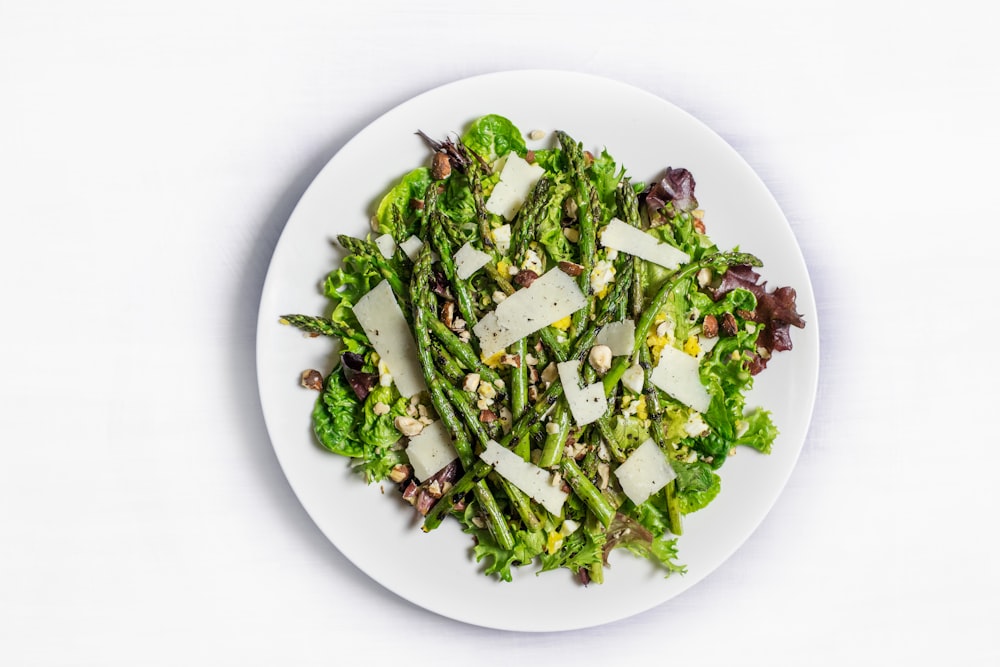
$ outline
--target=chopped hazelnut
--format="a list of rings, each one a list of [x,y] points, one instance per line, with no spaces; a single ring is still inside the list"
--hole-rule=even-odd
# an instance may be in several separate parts
[[[714,338],[718,336],[719,330],[719,326],[717,318],[711,314],[705,316],[702,325],[702,333],[705,338]]]
[[[404,464],[396,464],[389,473],[389,479],[395,483],[401,483],[409,479],[412,473],[410,467]]]
[[[405,416],[397,416],[394,422],[396,429],[405,436],[411,437],[420,433],[423,429],[424,425],[416,419]]]
[[[736,320],[732,313],[727,312],[722,315],[721,330],[728,336],[736,335],[738,328]]]
[[[568,275],[575,277],[580,275],[582,272],[584,267],[581,265],[573,262],[565,261],[560,261],[558,264],[558,268]]]
[[[539,276],[537,273],[531,270],[526,269],[520,271],[512,277],[512,281],[519,286],[527,289]]]
[[[448,177],[451,172],[451,165],[447,154],[439,152],[434,154],[431,171],[431,175],[434,180],[442,180]]]
[[[323,377],[321,373],[313,368],[302,372],[301,377],[301,385],[306,388],[319,391],[322,391],[323,387]]]

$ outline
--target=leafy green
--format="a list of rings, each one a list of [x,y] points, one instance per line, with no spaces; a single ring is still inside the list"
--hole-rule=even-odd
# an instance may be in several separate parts
[[[394,385],[388,387],[378,386],[371,390],[366,399],[362,411],[362,419],[359,432],[360,440],[370,447],[387,447],[395,443],[401,436],[394,423],[397,416],[406,416],[407,399],[399,394]],[[389,406],[389,411],[382,414],[375,414],[374,406],[379,403]]]
[[[574,250],[564,234],[561,222],[563,217],[563,202],[571,190],[570,185],[560,180],[554,180],[553,195],[547,203],[537,221],[537,232],[538,240],[544,248],[549,258],[553,264],[562,261],[575,261]]]
[[[343,268],[337,269],[329,273],[323,285],[323,291],[332,304],[330,319],[352,334],[342,339],[345,346],[350,352],[361,352],[371,346],[353,311],[353,306],[377,284],[381,281],[382,277],[370,259],[357,255],[349,255],[343,259]]]
[[[474,121],[466,131],[461,140],[464,145],[488,162],[492,162],[512,151],[523,157],[527,150],[526,145],[519,129],[509,120],[502,116],[491,114],[482,117]]]
[[[322,446],[333,453],[353,458],[363,456],[364,452],[364,443],[355,436],[361,423],[360,404],[338,368],[327,377],[323,390],[315,403],[312,417],[314,433]]]
[[[565,538],[560,548],[551,554],[545,552],[541,556],[542,572],[565,568],[575,573],[601,563],[603,559],[604,534],[596,534],[582,529],[578,529]]]
[[[381,233],[391,234],[397,242],[404,240],[412,233],[415,222],[422,214],[422,209],[415,205],[415,202],[422,201],[431,180],[429,170],[425,167],[420,167],[406,174],[383,196],[376,210],[376,217]]]
[[[713,471],[711,466],[701,461],[690,463],[670,461],[677,475],[676,481],[678,505],[682,513],[689,514],[705,507],[717,496],[721,489],[721,478]]]
[[[612,432],[616,441],[623,452],[629,452],[641,444],[651,436],[643,420],[633,416],[618,415],[614,419],[612,426]]]
[[[616,191],[619,183],[625,174],[624,169],[620,168],[614,159],[607,151],[603,150],[600,155],[595,157],[593,161],[586,171],[589,180],[593,184],[602,206],[601,217],[598,223],[607,223],[616,212]]]
[[[512,566],[527,564],[543,553],[545,546],[545,535],[543,531],[535,531],[517,530],[514,535],[515,540],[513,549],[505,549],[498,545],[488,529],[476,527],[474,520],[478,511],[474,503],[470,503],[464,513],[463,530],[475,538],[473,553],[477,562],[484,562],[484,571],[486,575],[496,574],[502,581],[512,582]]]
[[[736,444],[748,446],[766,454],[771,454],[771,446],[778,434],[778,430],[772,421],[770,412],[760,408],[756,408],[744,414],[744,419],[747,424],[747,430],[735,440]]]

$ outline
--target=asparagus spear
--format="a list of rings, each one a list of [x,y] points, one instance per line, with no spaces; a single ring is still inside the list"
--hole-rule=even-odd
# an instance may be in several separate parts
[[[590,294],[590,277],[593,267],[593,260],[596,250],[596,222],[592,205],[595,200],[591,196],[589,183],[584,172],[584,161],[582,144],[578,143],[563,131],[557,131],[557,136],[568,162],[574,188],[574,197],[577,207],[577,218],[579,238],[577,243],[580,263],[583,268],[578,278],[580,289],[586,294]],[[576,336],[581,332],[589,319],[590,309],[589,303],[587,307],[574,313],[571,319],[570,336]]]

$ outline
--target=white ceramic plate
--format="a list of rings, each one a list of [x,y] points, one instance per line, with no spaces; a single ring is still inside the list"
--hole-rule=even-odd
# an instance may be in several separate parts
[[[431,90],[384,114],[359,133],[326,165],[299,202],[276,247],[263,290],[257,334],[257,359],[261,400],[270,437],[283,470],[306,511],[334,545],[366,574],[407,600],[439,614],[475,625],[521,631],[550,631],[582,628],[621,619],[664,603],[711,573],[750,536],[774,503],[792,471],[805,438],[816,392],[819,352],[815,302],[803,258],[785,218],[763,183],[732,148],[698,120],[658,97],[622,83],[572,72],[517,71],[478,76]],[[330,369],[332,344],[326,339],[309,339],[276,321],[281,313],[324,313],[326,304],[317,286],[340,258],[329,241],[338,233],[365,235],[374,204],[397,177],[428,160],[429,152],[415,131],[421,129],[436,139],[463,130],[471,119],[491,112],[505,115],[524,131],[545,130],[549,135],[535,145],[550,145],[553,129],[563,129],[593,151],[606,147],[636,181],[649,181],[667,166],[686,167],[694,174],[709,233],[722,249],[737,245],[760,256],[769,285],[793,285],[798,291],[798,306],[808,323],[804,330],[792,329],[794,351],[778,355],[759,377],[748,403],[769,407],[781,432],[769,457],[744,448],[722,468],[723,492],[708,508],[687,517],[678,548],[688,574],[665,579],[655,567],[626,553],[614,552],[604,585],[579,586],[568,572],[550,572],[537,576],[526,568],[509,584],[484,576],[471,556],[471,541],[452,522],[424,535],[411,507],[398,500],[388,486],[385,495],[350,472],[344,459],[321,450],[311,435],[310,414],[316,394],[298,386],[298,374],[305,368]]]

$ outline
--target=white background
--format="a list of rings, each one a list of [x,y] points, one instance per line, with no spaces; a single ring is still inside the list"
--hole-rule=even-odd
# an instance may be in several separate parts
[[[995,13],[978,1],[930,2],[462,2],[14,2],[0,0],[0,505],[0,665],[432,664],[619,664],[625,657],[700,665],[997,664],[1000,588],[997,566],[998,370],[995,276],[1000,99]],[[321,167],[355,132],[398,103],[437,85],[478,73],[521,68],[571,69],[616,78],[664,97],[699,117],[743,154],[781,203],[810,267],[820,315],[823,358],[816,412],[799,464],[775,508],[752,538],[714,575],[660,608],[610,625],[569,634],[513,634],[463,625],[418,609],[368,580],[321,535],[302,510],[277,465],[261,416],[254,364],[256,310],[268,260],[292,207]]]

